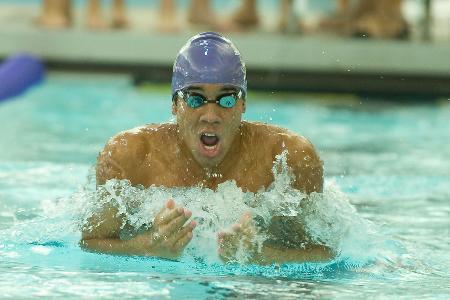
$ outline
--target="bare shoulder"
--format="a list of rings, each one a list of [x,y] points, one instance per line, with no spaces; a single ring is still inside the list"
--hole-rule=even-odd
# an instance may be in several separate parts
[[[110,138],[103,149],[99,154],[97,161],[97,184],[102,184],[109,179],[115,178],[118,179],[129,179],[131,171],[140,165],[147,155],[155,146],[157,141],[163,138],[167,139],[172,135],[169,133],[175,131],[174,124],[151,124],[123,131]]]
[[[295,176],[294,187],[307,193],[322,191],[323,185],[323,163],[313,144],[306,138],[288,129],[273,125],[254,122],[246,122],[247,130],[251,132],[255,136],[254,140],[271,148],[273,155],[277,155],[287,150],[287,161]]]
[[[310,157],[318,156],[314,147],[310,141],[304,137],[296,133],[285,128],[269,124],[254,122],[242,122],[248,135],[251,135],[258,140],[263,140],[271,144],[275,152],[280,153],[285,149],[291,154],[295,154],[299,156],[312,156]]]

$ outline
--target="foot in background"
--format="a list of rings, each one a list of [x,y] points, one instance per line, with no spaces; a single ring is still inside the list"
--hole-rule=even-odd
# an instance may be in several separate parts
[[[279,32],[284,33],[298,33],[302,31],[302,25],[299,21],[293,7],[293,0],[282,0],[280,10],[280,17],[277,28]]]
[[[161,0],[159,9],[158,14],[156,27],[158,31],[165,32],[175,32],[180,30],[180,25],[177,19],[175,0]]]
[[[42,4],[42,8],[41,15],[38,17],[37,22],[38,25],[44,27],[57,29],[58,28],[65,28],[70,26],[72,22],[71,5],[71,0],[43,0]]]
[[[348,0],[339,0],[338,4],[338,12],[335,16],[322,20],[319,26],[320,30],[334,32],[346,36],[380,38],[398,38],[402,39],[408,37],[408,26],[402,14],[402,0],[359,0],[355,6],[351,5]]]
[[[371,10],[362,15],[355,19],[355,21],[352,25],[351,32],[352,36],[364,36],[377,38],[398,39],[403,39],[408,38],[409,33],[408,26],[402,12],[402,0],[361,0],[361,2],[372,2],[373,5]]]
[[[359,13],[353,10],[352,6],[350,4],[350,0],[337,0],[337,6],[336,13],[330,16],[324,18],[319,22],[318,27],[318,31],[331,32],[336,33],[340,35],[350,35],[352,21]]]
[[[126,10],[124,0],[115,0],[113,1],[112,12],[112,16],[111,27],[113,28],[120,29],[128,27],[129,23],[126,14]]]
[[[96,30],[103,30],[107,28],[107,25],[105,21],[102,16],[101,7],[101,0],[89,0],[87,6],[87,26],[89,29]]]
[[[256,5],[256,0],[241,0],[243,1],[241,5],[232,15],[230,19],[220,25],[220,29],[223,31],[247,31],[255,28],[259,26],[259,18]]]
[[[190,24],[197,26],[207,27],[207,30],[216,30],[220,27],[217,21],[218,19],[211,6],[211,2],[208,0],[192,0],[192,2],[188,14],[187,19]]]

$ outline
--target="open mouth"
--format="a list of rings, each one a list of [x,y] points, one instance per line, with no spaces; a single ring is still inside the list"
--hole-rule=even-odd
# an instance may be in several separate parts
[[[201,134],[200,139],[203,144],[205,148],[214,148],[219,142],[219,138],[217,135],[209,133],[203,133],[205,134]]]
[[[220,147],[220,139],[218,135],[211,133],[202,133],[200,136],[200,153],[205,156],[211,158],[216,157],[219,153]]]

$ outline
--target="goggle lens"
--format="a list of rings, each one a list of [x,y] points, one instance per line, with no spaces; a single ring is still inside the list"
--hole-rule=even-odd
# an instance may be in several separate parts
[[[186,104],[187,103],[189,107],[193,108],[197,108],[203,105],[204,103],[204,99],[202,96],[198,95],[189,95],[186,100]]]
[[[225,95],[219,99],[219,105],[222,107],[226,108],[230,108],[234,107],[237,101],[236,97],[235,97],[232,95]]]
[[[207,100],[203,95],[197,94],[189,93],[189,91],[178,91],[178,96],[184,100],[190,108],[196,109],[207,103],[216,103],[220,106],[224,108],[233,108],[236,104],[238,99],[242,96],[242,92],[240,91],[236,93],[228,94],[221,96],[216,100]]]

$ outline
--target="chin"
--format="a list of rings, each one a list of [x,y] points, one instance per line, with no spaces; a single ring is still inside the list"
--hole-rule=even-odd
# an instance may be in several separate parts
[[[219,157],[215,158],[203,157],[203,156],[198,159],[197,160],[202,168],[211,169],[216,168],[222,161],[222,159],[218,158]]]

